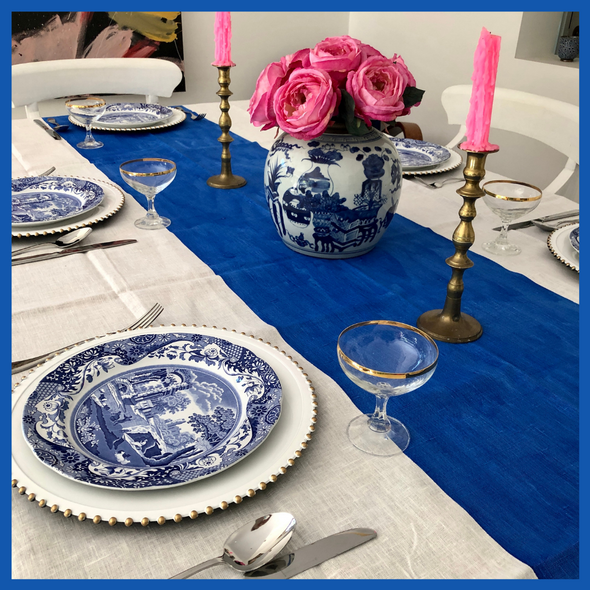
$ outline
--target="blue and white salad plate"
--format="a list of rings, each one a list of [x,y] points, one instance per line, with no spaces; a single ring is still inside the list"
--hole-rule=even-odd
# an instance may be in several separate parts
[[[103,189],[95,183],[84,179],[61,177],[26,177],[12,180],[12,226],[37,226],[50,224],[72,218],[88,212],[97,207],[103,201],[104,195]]]
[[[403,138],[392,137],[388,136],[396,148],[401,162],[403,171],[417,170],[435,167],[447,161],[451,156],[451,151],[442,146],[425,141]]]
[[[71,351],[40,379],[26,401],[22,415],[22,428],[27,443],[41,462],[63,476],[87,485],[120,490],[148,490],[179,486],[211,476],[233,466],[258,447],[271,432],[281,413],[282,388],[279,379],[271,366],[248,348],[217,337],[178,329],[142,330],[133,335],[118,335],[80,352]]]
[[[573,229],[570,234],[570,241],[574,249],[579,253],[579,225]]]
[[[104,127],[115,128],[133,128],[151,126],[165,122],[172,117],[175,111],[171,108],[159,104],[141,103],[115,103],[108,105],[103,115],[93,124],[93,128],[100,129]]]

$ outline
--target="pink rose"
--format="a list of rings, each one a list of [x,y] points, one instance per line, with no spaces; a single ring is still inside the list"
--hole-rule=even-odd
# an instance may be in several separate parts
[[[273,62],[264,69],[257,80],[255,91],[250,100],[248,110],[251,122],[255,126],[260,127],[264,130],[277,126],[277,123],[273,106],[274,96],[278,88],[283,84],[294,69],[309,66],[309,49],[302,49],[290,55],[282,57],[280,62]]]
[[[396,65],[398,69],[403,75],[407,82],[407,86],[416,87],[416,80],[407,67],[404,61],[401,56],[394,54],[392,60]],[[405,116],[411,112],[411,107],[406,107],[399,116]],[[419,102],[411,106],[419,106],[420,102]]]
[[[285,76],[285,69],[282,63],[276,62],[272,62],[264,69],[258,78],[254,93],[250,100],[248,110],[252,124],[258,127],[262,126],[263,130],[276,126],[276,119],[273,108],[273,101],[276,91],[282,83]]]
[[[371,46],[367,44],[361,43],[361,62],[363,62],[370,57],[378,56],[381,57],[386,57],[377,50]]]
[[[285,56],[281,58],[281,62],[285,68],[286,71],[290,74],[292,70],[297,67],[306,68],[310,66],[310,49],[302,49],[290,55]]]
[[[345,80],[348,72],[356,69],[361,64],[361,42],[346,35],[343,36],[327,38],[320,42],[311,50],[309,55],[311,66],[328,72],[337,85]]]
[[[383,121],[392,121],[404,111],[403,93],[407,85],[406,76],[392,60],[382,57],[374,56],[367,59],[356,72],[349,72],[346,83],[346,90],[353,98],[355,102],[355,116],[364,120],[369,126],[371,119]]]
[[[282,130],[297,138],[306,140],[316,138],[324,132],[340,101],[340,91],[335,87],[329,75],[323,71],[310,68],[304,68],[293,71],[287,82],[276,91],[273,105],[277,123]]]

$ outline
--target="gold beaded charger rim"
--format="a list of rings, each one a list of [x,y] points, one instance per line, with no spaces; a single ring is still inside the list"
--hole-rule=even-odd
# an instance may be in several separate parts
[[[580,223],[572,223],[563,226],[552,231],[547,238],[547,245],[551,253],[561,262],[567,267],[579,274],[580,270],[579,265],[579,255],[571,245],[569,237],[570,232]],[[578,262],[575,261],[578,256]]]
[[[110,126],[106,124],[100,124],[100,119],[92,124],[92,130],[101,131],[133,132],[140,131],[151,131],[171,127],[179,124],[186,119],[186,113],[175,107],[170,107],[175,113],[168,119],[164,121],[155,123],[151,125],[146,125],[139,127],[120,127]],[[84,127],[84,125],[77,121],[71,116],[67,118],[71,123],[79,127]]]
[[[12,237],[17,238],[36,237],[62,233],[93,225],[111,217],[121,210],[125,202],[125,194],[119,186],[107,180],[93,178],[77,175],[67,175],[68,178],[74,178],[91,181],[108,187],[115,190],[111,193],[105,192],[105,196],[102,203],[98,207],[88,211],[80,216],[74,217],[64,221],[56,221],[55,223],[37,228],[33,226],[12,231]],[[61,177],[61,175],[50,175],[52,176]]]
[[[246,347],[272,366],[281,381],[284,405],[278,422],[264,442],[253,452],[231,467],[211,477],[178,487],[152,490],[118,490],[97,488],[62,476],[45,465],[38,459],[25,441],[21,426],[22,413],[28,394],[42,377],[70,356],[94,345],[97,340],[120,337],[121,332],[90,339],[29,371],[13,389],[12,424],[12,487],[31,502],[54,513],[83,520],[91,520],[97,524],[104,521],[112,525],[121,522],[128,526],[138,523],[146,527],[151,521],[162,525],[169,520],[179,522],[185,518],[194,519],[203,515],[209,515],[254,496],[287,472],[307,446],[315,429],[317,414],[317,404],[315,390],[304,368],[285,351],[269,342],[250,334],[213,326],[172,325],[144,329],[166,331],[171,328],[218,337]]]

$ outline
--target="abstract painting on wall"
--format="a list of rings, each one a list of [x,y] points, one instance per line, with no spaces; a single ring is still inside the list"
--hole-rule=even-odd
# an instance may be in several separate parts
[[[12,12],[12,64],[50,60],[81,58],[130,57],[158,58],[172,61],[184,71],[181,17],[181,12]],[[185,75],[175,91],[185,91]]]

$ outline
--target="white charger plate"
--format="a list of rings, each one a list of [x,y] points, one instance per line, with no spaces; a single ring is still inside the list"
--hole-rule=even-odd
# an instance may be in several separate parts
[[[13,391],[12,424],[12,485],[26,498],[42,507],[49,506],[52,512],[62,511],[66,516],[75,516],[80,520],[90,519],[97,523],[105,519],[111,524],[124,521],[127,526],[137,521],[145,526],[154,520],[162,524],[167,520],[178,522],[186,517],[195,518],[200,514],[212,514],[217,509],[226,509],[230,503],[240,504],[244,498],[252,496],[285,473],[306,447],[315,428],[317,409],[316,396],[310,381],[302,367],[276,346],[243,333],[215,328],[182,326],[182,330],[218,337],[248,348],[271,366],[280,380],[282,387],[282,411],[278,422],[262,445],[231,468],[208,478],[178,487],[130,492],[89,486],[62,476],[39,461],[25,440],[21,428],[22,413],[30,391],[37,385],[42,377],[60,363],[60,356],[50,360],[31,372]],[[91,347],[96,343],[94,339],[75,349],[81,351]],[[149,330],[169,331],[168,326]]]
[[[150,125],[126,127],[122,127],[104,124],[100,124],[100,120],[93,123],[92,128],[93,130],[106,131],[131,132],[138,131],[151,131],[174,126],[184,121],[187,115],[182,111],[173,107],[169,107],[173,112],[171,117],[161,122],[154,123]],[[68,118],[70,122],[80,127],[84,127],[82,125],[71,117]]]
[[[570,234],[580,224],[569,224],[555,230],[549,234],[547,241],[548,248],[555,257],[569,268],[579,273],[579,254],[574,248],[571,243]]]
[[[125,195],[121,188],[107,180],[81,177],[75,177],[83,179],[89,180],[99,185],[104,190],[103,199],[99,206],[87,212],[69,219],[45,224],[43,226],[22,224],[12,227],[12,238],[20,238],[49,235],[67,232],[83,227],[93,225],[110,217],[115,214],[123,207],[125,200]]]

